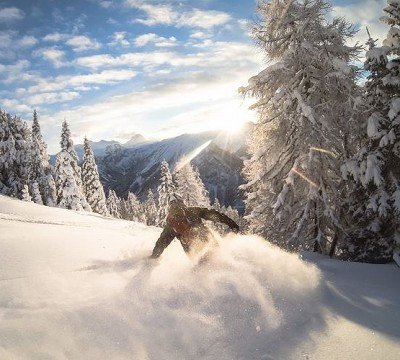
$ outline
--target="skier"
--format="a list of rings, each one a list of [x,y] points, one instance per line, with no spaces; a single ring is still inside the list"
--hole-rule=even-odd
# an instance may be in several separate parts
[[[209,249],[216,246],[217,242],[208,228],[203,224],[202,219],[222,223],[227,225],[235,232],[239,232],[239,226],[231,219],[227,216],[215,210],[211,209],[196,207],[186,207],[180,196],[175,194],[171,202],[166,220],[166,224],[153,250],[151,258],[158,258],[175,237],[179,239],[184,250],[190,257],[206,254]]]

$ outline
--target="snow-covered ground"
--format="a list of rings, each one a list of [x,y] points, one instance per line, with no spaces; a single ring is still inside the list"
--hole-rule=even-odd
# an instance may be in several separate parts
[[[221,246],[210,263],[199,266],[191,263],[175,241],[158,262],[152,263],[146,260],[161,230],[121,220],[103,218],[96,215],[45,207],[0,196],[0,359],[117,359],[144,360],[219,359],[400,359],[400,269],[394,265],[374,265],[345,263],[306,253],[301,261],[297,255],[287,253],[256,237],[235,235],[221,239]]]

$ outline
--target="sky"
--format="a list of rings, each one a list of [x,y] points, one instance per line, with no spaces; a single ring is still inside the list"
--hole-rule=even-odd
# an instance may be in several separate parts
[[[69,122],[75,143],[81,143],[84,136],[94,141],[104,139],[125,142],[136,132],[152,139],[160,139],[187,133],[218,129],[229,130],[256,119],[256,114],[248,109],[250,102],[239,95],[236,89],[246,84],[247,80],[265,67],[266,59],[255,46],[249,34],[250,25],[255,19],[256,0],[20,0],[0,0],[0,108],[30,121],[33,109],[37,109],[41,126],[50,153],[57,153],[62,120]],[[364,44],[366,37],[365,27],[367,24],[373,37],[382,39],[388,29],[378,21],[386,0],[336,0],[333,4],[333,15],[344,16],[361,29],[356,39]]]

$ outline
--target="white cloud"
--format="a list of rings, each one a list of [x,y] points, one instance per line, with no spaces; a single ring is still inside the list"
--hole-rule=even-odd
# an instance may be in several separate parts
[[[75,60],[75,62],[78,66],[82,66],[87,68],[96,69],[104,67],[107,67],[107,64],[112,64],[114,61],[114,57],[108,54],[101,54],[99,55],[94,55],[90,56],[80,57]]]
[[[197,39],[203,39],[210,38],[212,34],[201,31],[195,31],[190,34],[190,38]]]
[[[174,51],[135,52],[127,53],[115,57],[108,54],[102,54],[77,58],[75,64],[88,68],[96,69],[101,68],[112,68],[124,66],[133,67],[140,67],[146,70],[152,71],[157,67],[161,66],[182,67],[194,67],[210,69],[213,68],[228,69],[234,67],[251,67],[255,64],[261,63],[261,57],[253,46],[238,42],[216,42],[208,41],[206,46],[201,47],[202,51],[191,54],[184,54]]]
[[[32,110],[30,107],[25,104],[22,104],[18,102],[20,101],[13,99],[2,99],[2,105],[8,112],[17,113],[22,113],[31,112]]]
[[[222,25],[230,21],[231,17],[229,14],[223,12],[211,10],[207,11],[196,9],[193,10],[182,14],[179,20],[178,26],[197,27],[207,29],[209,29],[215,26]]]
[[[97,41],[86,36],[82,35],[73,35],[62,33],[55,33],[47,34],[43,39],[43,41],[50,42],[59,42],[64,41],[69,46],[76,52],[80,52],[90,50],[96,50],[100,48],[101,44]]]
[[[125,47],[130,45],[130,44],[126,37],[127,36],[127,32],[126,31],[123,31],[119,32],[115,32],[112,36],[112,41],[107,45],[112,46],[121,46]]]
[[[27,103],[33,106],[37,105],[48,104],[70,101],[79,97],[79,93],[77,92],[70,91],[66,92],[61,92],[45,93],[37,94],[27,97],[25,100]]]
[[[43,39],[43,41],[50,42],[58,42],[62,40],[66,40],[69,36],[68,34],[64,34],[56,32],[56,33],[47,34]]]
[[[59,68],[67,65],[67,63],[64,58],[65,56],[65,52],[61,50],[54,47],[50,47],[48,48],[41,48],[36,50],[33,54],[34,56],[38,57],[42,57],[46,60],[50,61],[54,66],[54,67]]]
[[[368,38],[366,27],[369,29],[371,36],[375,39],[380,39],[379,44],[385,38],[389,27],[380,22],[379,19],[383,14],[383,9],[386,5],[386,0],[366,0],[342,6],[333,6],[333,15],[336,16],[343,17],[347,20],[360,27],[360,30],[354,39],[350,40],[354,43],[358,41],[361,45],[365,44]]]
[[[6,7],[8,8],[4,8],[0,9],[0,22],[7,23],[23,19],[25,15],[23,11],[18,8],[14,7]]]
[[[115,19],[110,17],[111,18],[108,18],[106,22],[108,23],[106,24],[113,25],[117,25],[118,23]]]
[[[87,74],[68,76],[64,75],[46,79],[35,78],[36,84],[27,88],[17,88],[14,93],[14,99],[8,99],[2,100],[2,105],[11,111],[23,113],[30,112],[34,106],[68,102],[79,97],[82,91],[97,89],[97,85],[112,84],[129,80],[136,76],[136,72],[129,70],[106,70],[98,73]],[[21,72],[30,64],[25,62],[19,62],[15,65],[4,66],[0,64],[0,76],[4,73],[14,77],[21,81]],[[28,108],[27,104],[32,106]],[[24,70],[23,74],[27,74]]]
[[[247,33],[250,38],[251,36],[252,22],[250,20],[246,19],[239,19],[237,22],[240,28]]]
[[[139,47],[141,47],[151,43],[158,47],[173,47],[177,45],[177,38],[173,37],[166,38],[153,33],[147,33],[136,37],[135,41],[135,45]]]
[[[104,8],[106,9],[110,8],[113,4],[113,2],[111,1],[105,0],[101,0],[103,1],[99,1],[99,5]]]
[[[61,75],[54,78],[42,79],[35,85],[28,88],[27,92],[31,94],[47,92],[54,92],[61,91],[65,89],[84,91],[92,89],[93,85],[106,84],[113,84],[124,81],[130,80],[136,76],[136,72],[129,70],[120,69],[122,70],[106,70],[96,73],[76,75],[69,76],[65,75]]]
[[[73,36],[66,41],[66,44],[70,46],[74,51],[79,52],[90,50],[96,50],[100,48],[100,43],[95,40],[91,39],[86,36],[81,35],[77,36]]]
[[[34,36],[23,36],[18,42],[19,46],[24,47],[30,47],[35,45],[39,42],[38,41]]]
[[[171,64],[179,55],[173,52],[159,51],[154,51],[152,52],[140,52],[126,53],[119,56],[114,56],[107,54],[102,54],[77,58],[76,61],[77,65],[92,69],[107,68],[112,68],[124,66],[135,67],[154,67],[166,64]]]
[[[0,48],[2,49],[7,48],[11,46],[13,42],[13,38],[15,37],[16,33],[17,32],[11,31],[1,31],[0,34]]]
[[[178,14],[173,10],[172,6],[163,4],[159,5],[155,5],[144,3],[141,1],[133,0],[129,0],[125,2],[132,7],[137,8],[146,13],[147,17],[146,19],[137,19],[134,21],[148,26],[152,26],[158,24],[171,25],[175,23],[178,18]]]
[[[141,10],[146,14],[146,18],[142,19],[135,19],[134,22],[143,24],[148,26],[161,25],[172,25],[178,27],[185,27],[209,29],[219,25],[223,25],[231,20],[231,16],[228,14],[220,11],[210,10],[203,10],[197,9],[177,11],[171,4],[152,4],[144,2],[140,0],[126,0],[125,5]]]
[[[37,44],[38,40],[34,36],[30,36],[26,35],[21,37],[17,31],[9,30],[4,31],[0,31],[0,59],[5,59],[10,61],[16,59],[18,53],[21,57],[21,50],[31,47]]]
[[[30,74],[27,70],[28,70],[30,66],[30,62],[27,60],[20,60],[16,62],[16,63],[8,65],[1,65],[0,68],[0,75],[4,76],[5,78],[4,82],[7,83],[12,83],[16,81],[32,80],[35,76]]]

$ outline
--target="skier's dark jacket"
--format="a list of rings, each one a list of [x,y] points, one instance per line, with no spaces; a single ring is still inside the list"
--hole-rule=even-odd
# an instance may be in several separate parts
[[[158,258],[175,237],[179,239],[185,252],[189,253],[197,242],[207,243],[210,239],[210,233],[207,227],[202,223],[202,219],[225,224],[235,231],[239,231],[239,226],[231,219],[227,216],[215,210],[198,207],[187,207],[180,203],[172,203],[166,220],[166,224],[153,250],[151,257],[154,258]]]

